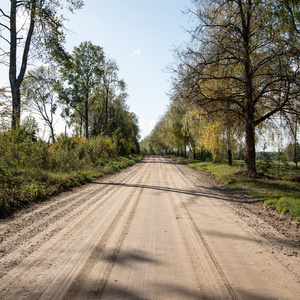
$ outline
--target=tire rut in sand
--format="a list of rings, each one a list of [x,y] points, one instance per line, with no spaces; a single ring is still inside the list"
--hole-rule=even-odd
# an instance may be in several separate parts
[[[70,203],[62,196],[58,201],[67,201],[59,208],[51,201],[52,209],[45,204],[38,206],[37,214],[26,214],[32,217],[28,227],[33,226],[35,216],[38,226],[47,226],[32,236],[23,246],[19,243],[13,251],[0,261],[17,259],[17,255],[26,252],[27,258],[19,258],[18,263],[11,271],[0,280],[0,299],[10,300],[21,299],[62,299],[66,300],[101,299],[247,299],[298,299],[299,285],[294,276],[277,261],[270,246],[264,244],[264,240],[249,226],[248,217],[242,218],[231,211],[232,205],[227,194],[223,194],[210,180],[197,175],[197,171],[174,163],[164,158],[152,158],[146,157],[144,161],[124,175],[122,173],[97,181],[87,187],[86,198],[82,197],[85,189],[73,195],[67,194]],[[18,236],[17,226],[5,241]],[[78,200],[78,206],[68,211],[66,207],[70,207]],[[41,211],[45,219],[37,218]],[[27,232],[25,228],[19,231],[22,235]],[[61,216],[61,209],[66,213],[65,217]],[[23,223],[17,218],[15,224]],[[32,229],[27,231],[29,237]],[[20,214],[24,220],[26,215]]]
[[[99,198],[110,192],[118,188],[107,184],[98,186],[92,183],[87,186],[82,187],[77,191],[68,196],[61,195],[57,198],[64,198],[48,205],[31,213],[27,214],[17,221],[12,220],[3,228],[0,234],[1,245],[0,250],[1,255],[0,262],[0,279],[14,268],[23,260],[39,248],[58,233],[69,223],[74,219],[82,215],[82,212],[89,211],[88,208],[94,205],[104,205],[108,198],[99,203]],[[120,173],[113,177],[115,182],[117,180],[128,182],[130,179],[135,168],[134,166]],[[100,183],[103,180],[95,181]]]
[[[48,226],[48,233],[43,236],[43,232],[39,234],[42,236],[36,236],[36,242],[33,238],[28,241],[28,245],[32,244],[36,244],[36,248],[31,250],[32,255],[28,254],[28,259],[21,258],[13,265],[11,269],[15,269],[10,272],[8,278],[3,277],[0,283],[0,288],[1,285],[5,286],[6,279],[9,281],[18,281],[18,278],[22,277],[22,272],[19,273],[20,268],[25,271],[36,266],[35,265],[40,263],[38,262],[47,251],[50,253],[61,246],[70,235],[74,235],[79,228],[88,220],[90,219],[95,212],[101,210],[101,207],[111,206],[110,201],[111,196],[118,190],[118,186],[110,186],[107,184],[109,187],[107,192],[103,198],[99,202],[99,195],[93,197],[96,199],[86,199],[87,204],[83,207],[89,206],[89,210],[82,211],[82,206],[78,207],[79,212],[76,212],[73,217],[78,217],[73,221],[72,226],[68,225],[72,218],[70,217],[60,224],[55,223]],[[11,254],[13,257],[19,256],[27,245],[23,245]],[[122,176],[120,181],[124,184],[128,182],[131,179],[132,173],[127,176]],[[49,229],[52,225],[54,228],[59,227],[52,235]],[[6,262],[10,260],[9,254],[6,258]],[[3,258],[2,260],[1,265],[3,267],[2,263],[6,264]],[[18,268],[19,264],[23,265]],[[114,180],[120,182],[116,179]],[[76,215],[81,213],[81,215]],[[133,171],[129,173],[135,172]]]
[[[132,190],[126,199],[124,203],[110,225],[105,232],[95,243],[97,247],[89,256],[84,266],[84,270],[77,275],[72,284],[63,298],[64,299],[100,299],[109,276],[119,253],[122,245],[130,226],[140,199],[140,196],[143,190],[143,186],[141,183],[145,177],[149,177],[149,172],[143,172],[143,175],[139,178],[138,183],[139,189],[132,189]],[[132,206],[129,205],[133,200],[134,202]],[[148,166],[146,170],[150,167]]]
[[[205,294],[209,294],[211,287],[206,286],[207,282],[214,283],[216,290],[219,290],[220,299],[237,299],[237,298],[233,290],[214,255],[189,211],[180,193],[176,192],[177,193],[168,193],[176,219],[177,219],[187,248],[190,254],[190,259],[194,268],[194,272],[197,276],[199,287]],[[187,180],[182,170],[170,163],[169,165],[171,169],[176,169],[176,172],[168,172],[169,176],[166,176],[166,182],[170,182],[170,187],[176,187],[178,190],[178,185],[183,190],[187,190],[192,191],[193,188]],[[175,180],[171,174],[178,174],[181,180]],[[210,280],[206,279],[210,276]]]

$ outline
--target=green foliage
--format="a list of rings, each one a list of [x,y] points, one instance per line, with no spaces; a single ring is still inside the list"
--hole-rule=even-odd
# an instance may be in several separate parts
[[[299,88],[295,83],[299,75],[298,67],[299,61],[299,1],[261,1],[193,0],[194,10],[188,10],[195,21],[191,31],[192,39],[185,49],[181,49],[176,52],[178,56],[178,66],[173,69],[173,81],[174,91],[171,99],[185,103],[197,113],[205,116],[208,121],[207,128],[201,124],[200,117],[197,128],[191,128],[195,136],[201,137],[193,140],[203,145],[214,155],[214,160],[218,161],[224,135],[227,143],[229,165],[231,160],[231,154],[234,150],[235,134],[245,138],[245,160],[248,173],[256,173],[255,131],[278,113],[283,111],[289,116],[297,112],[299,103]],[[265,171],[269,167],[266,161],[261,166]]]
[[[277,172],[278,174],[287,172],[288,171],[291,169],[284,152],[282,151],[278,151],[277,154]]]
[[[25,1],[11,1],[10,9],[10,13],[6,14],[1,9],[0,22],[0,26],[1,36],[10,36],[9,42],[6,37],[4,39],[7,43],[8,48],[1,46],[0,53],[3,63],[9,67],[9,72],[12,101],[12,127],[15,129],[19,127],[21,114],[21,106],[20,87],[24,79],[28,62],[30,57],[45,58],[43,54],[49,54],[54,59],[61,60],[67,56],[63,46],[65,39],[64,29],[65,29],[64,23],[65,19],[61,11],[66,5],[70,11],[81,8],[83,4],[82,0],[68,0],[64,1],[52,0],[39,1],[33,0]]]
[[[57,109],[57,99],[55,87],[57,86],[57,81],[58,75],[57,70],[55,66],[43,67],[45,66],[41,66],[37,68],[28,72],[28,76],[23,82],[21,87],[21,91],[23,96],[26,100],[28,105],[33,112],[37,113],[40,117],[50,129],[52,141],[55,142],[54,127],[55,119],[54,121],[54,116]]]
[[[300,187],[299,183],[300,173],[300,169],[282,169],[280,176],[275,176],[277,167],[275,162],[271,163],[273,167],[269,169],[268,173],[264,175],[258,174],[260,175],[251,176],[246,172],[244,163],[240,161],[234,161],[233,167],[225,164],[216,164],[212,162],[206,162],[195,160],[187,159],[179,157],[169,156],[172,159],[180,163],[185,163],[192,167],[205,172],[227,186],[229,188],[252,196],[261,200],[266,205],[279,211],[290,215],[294,219],[300,221]]]
[[[118,155],[119,154],[117,146],[117,142],[113,139],[107,136],[97,136],[99,137],[94,137],[89,139],[86,144],[88,156],[90,160],[93,164],[102,164],[103,159],[110,157],[114,157]]]
[[[102,47],[86,41],[81,43],[78,47],[74,47],[73,51],[68,60],[64,61],[64,65],[60,70],[62,74],[62,77],[66,83],[66,85],[61,84],[58,88],[60,101],[64,104],[64,109],[63,113],[65,117],[70,118],[72,122],[80,121],[80,127],[82,127],[84,119],[85,129],[85,135],[87,139],[89,136],[89,111],[90,107],[89,103],[96,87],[101,85],[101,78],[103,74],[104,60],[104,53]]]
[[[65,171],[76,170],[82,168],[83,164],[83,159],[85,156],[84,139],[79,137],[69,137],[62,134],[56,138],[58,140],[49,147],[49,167],[52,169],[61,169]]]
[[[112,137],[116,136],[117,151],[124,155],[128,155],[132,152],[139,153],[138,138],[139,129],[137,116],[128,110],[126,103],[127,95],[125,82],[117,77],[119,69],[116,62],[110,59],[106,59],[102,48],[89,42],[82,42],[78,47],[74,47],[72,54],[60,69],[62,76],[62,83],[57,86],[60,101],[63,107],[63,115],[76,129],[76,133],[82,137],[84,128],[86,137],[103,135]]]
[[[258,166],[262,171],[266,173],[271,167],[272,165],[272,161],[268,154],[264,151],[262,154],[262,159],[263,160],[259,161]]]
[[[235,125],[230,122],[229,117],[216,119],[211,118],[203,111],[196,107],[191,107],[179,98],[172,98],[170,107],[157,123],[150,135],[148,136],[140,143],[143,153],[164,155],[175,154],[183,156],[191,156],[204,160],[214,160],[214,162],[221,162],[230,156],[234,155],[238,150],[238,145],[241,135]]]
[[[22,128],[18,130],[12,130],[6,131],[0,134],[0,165],[25,167],[31,165],[34,167],[44,167],[47,163],[47,144],[37,139],[34,132],[25,130],[26,129]]]
[[[290,215],[296,220],[300,221],[300,203],[299,198],[298,198],[294,196],[275,196],[270,199],[265,201],[265,204],[285,214],[289,214]]]
[[[122,155],[128,155],[130,154],[130,150],[131,146],[130,143],[127,143],[125,138],[123,136],[122,132],[120,128],[119,128],[114,132],[113,137],[113,138],[117,148],[117,151]]]
[[[285,151],[285,155],[287,160],[289,161],[293,161],[295,163],[300,161],[300,147],[299,143],[295,143],[297,144],[289,144]]]
[[[45,200],[51,196],[89,181],[97,177],[105,175],[119,170],[133,164],[142,158],[140,155],[130,155],[131,144],[124,139],[118,140],[118,137],[100,136],[89,139],[78,137],[70,137],[63,135],[58,136],[56,142],[49,145],[41,140],[37,140],[34,132],[22,128],[18,130],[11,130],[0,133],[0,218],[11,213],[11,212],[35,201],[41,201]],[[128,158],[119,156],[121,152],[120,144],[127,149]]]

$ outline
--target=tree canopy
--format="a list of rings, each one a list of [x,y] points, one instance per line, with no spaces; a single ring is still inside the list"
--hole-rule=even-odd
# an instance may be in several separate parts
[[[239,0],[235,1],[227,0],[208,0],[206,1],[194,1],[195,5],[194,15],[196,24],[192,33],[192,41],[187,47],[179,52],[179,66],[173,70],[176,74],[174,81],[174,88],[176,96],[185,101],[188,105],[197,107],[210,118],[219,120],[227,115],[237,124],[243,124],[246,150],[245,160],[248,172],[256,172],[255,157],[255,128],[262,123],[293,103],[299,94],[298,80],[299,74],[299,47],[294,42],[294,37],[299,33],[295,17],[288,28],[281,25],[286,18],[292,14],[288,12],[287,4],[294,5],[299,11],[299,5],[288,1],[286,5],[282,5],[284,18],[278,12],[279,3],[268,6],[268,1]]]
[[[63,46],[64,38],[64,19],[59,13],[59,9],[66,8],[73,12],[75,10],[80,8],[84,5],[82,0],[67,0],[63,1],[53,0],[32,0],[28,1],[14,0],[10,0],[10,12],[6,12],[0,8],[0,28],[1,32],[0,37],[8,46],[0,49],[1,62],[9,66],[9,77],[12,99],[12,127],[17,128],[20,123],[21,105],[20,88],[26,72],[30,53],[41,54],[44,50],[52,56],[59,60],[64,59],[66,54]],[[22,24],[18,24],[20,20],[24,20]]]

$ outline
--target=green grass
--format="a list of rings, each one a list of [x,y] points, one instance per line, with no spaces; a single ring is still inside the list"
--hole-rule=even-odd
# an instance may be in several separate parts
[[[271,207],[285,214],[289,214],[295,218],[296,220],[300,221],[300,211],[299,198],[296,198],[292,196],[282,196],[278,195],[280,196],[270,198],[270,199],[265,201],[266,204]]]
[[[222,180],[224,177],[224,179],[229,176],[234,172],[240,171],[242,169],[239,167],[232,167],[228,168],[228,166],[224,164],[216,164],[209,162],[190,162],[192,163],[188,163],[188,165],[196,169],[198,169],[210,174],[218,180]]]
[[[205,172],[217,179],[221,183],[225,184],[228,188],[237,190],[261,200],[264,204],[285,214],[289,214],[295,220],[300,221],[300,183],[293,180],[298,176],[300,176],[300,170],[291,165],[280,165],[273,163],[271,168],[264,174],[255,178],[247,176],[242,162],[235,162],[233,167],[226,164],[218,164],[211,162],[204,162],[183,158],[179,158],[172,156],[170,158],[180,163],[184,163],[194,168]]]
[[[46,201],[50,197],[69,190],[74,187],[90,182],[95,179],[118,171],[132,165],[142,159],[142,155],[133,155],[129,157],[118,157],[102,159],[101,162],[95,165],[86,165],[80,170],[67,172],[46,170],[38,168],[19,168],[15,166],[0,168],[0,218],[6,217],[10,215],[15,211],[34,202]]]

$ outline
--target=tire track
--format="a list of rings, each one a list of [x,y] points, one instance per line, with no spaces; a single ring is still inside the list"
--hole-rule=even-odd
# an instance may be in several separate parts
[[[220,199],[227,199],[227,196],[216,190],[212,184],[208,184],[187,167],[175,164],[164,158],[147,157],[144,162],[124,176],[115,175],[110,181],[106,178],[95,183],[95,188],[100,194],[91,195],[92,190],[88,189],[87,200],[58,220],[48,224],[48,228],[34,236],[7,257],[14,254],[18,255],[30,250],[30,246],[37,247],[5,276],[0,281],[0,299],[10,300],[21,299],[53,299],[57,300],[112,299],[207,299],[297,299],[299,286],[294,277],[275,261],[274,254],[268,253],[271,248],[263,248],[259,239],[251,230],[245,230],[248,221],[232,214],[230,210]],[[39,223],[47,222],[47,218]]]
[[[99,201],[101,195],[96,195],[84,203],[83,199],[79,200],[83,202],[84,206],[79,206],[74,213],[66,218],[60,219],[54,223],[47,226],[47,232],[42,232],[36,235],[27,242],[20,246],[14,251],[10,253],[4,258],[1,261],[1,268],[5,269],[6,274],[10,271],[10,275],[17,278],[19,271],[14,272],[14,269],[19,269],[17,268],[31,253],[35,254],[41,247],[45,253],[55,239],[55,247],[59,247],[64,241],[69,236],[73,234],[89,219],[94,215],[96,211],[103,210],[108,206],[110,206],[110,198],[118,191],[118,186],[111,186],[107,185],[105,196]],[[131,178],[132,174],[135,170],[134,167],[131,172],[121,177],[125,185]],[[71,222],[71,219],[77,217],[75,225],[70,228],[67,224]],[[29,263],[24,265],[24,269],[33,268],[33,263],[29,259]],[[142,173],[141,176],[144,176],[143,172],[148,170],[150,166],[146,164],[146,168],[141,168],[138,173]],[[90,208],[82,211],[82,207],[89,207]],[[119,175],[114,181],[118,181]],[[3,284],[5,285],[5,277],[2,279],[4,280]],[[12,258],[17,256],[17,259]]]
[[[150,172],[143,172],[143,176],[139,178],[137,185],[141,185],[139,189],[132,188],[131,192],[128,196],[123,205],[104,234],[100,236],[96,243],[100,249],[98,248],[93,251],[84,266],[84,270],[77,275],[67,293],[63,298],[65,300],[72,299],[83,299],[87,297],[86,293],[88,289],[88,299],[100,299],[118,255],[127,233],[131,224],[143,190],[143,185],[140,183],[150,176]],[[126,213],[126,209],[133,200],[134,202],[131,208]],[[82,287],[86,287],[83,290]]]
[[[1,265],[0,272],[0,278],[2,277],[19,264],[22,260],[42,246],[47,241],[61,231],[65,224],[70,222],[81,215],[83,211],[87,211],[92,206],[96,204],[96,206],[103,205],[109,200],[104,197],[105,201],[99,202],[99,199],[107,194],[117,190],[117,186],[112,186],[108,184],[99,186],[91,184],[87,188],[83,187],[79,192],[79,197],[77,197],[78,193],[73,193],[62,200],[54,203],[38,212],[33,213],[25,216],[18,222],[10,222],[8,228],[2,232],[2,238],[0,252],[2,256],[0,260]],[[112,182],[121,180],[125,183],[129,181],[136,168],[133,166],[129,172],[121,172],[120,176],[114,177]],[[17,259],[11,259],[11,257],[17,257]],[[26,225],[22,225],[25,221]],[[74,204],[73,200],[77,201]],[[28,226],[28,222],[31,224]]]
[[[34,212],[26,214],[20,219],[19,217],[17,221],[13,220],[6,225],[3,226],[0,235],[0,239],[2,239],[2,242],[7,240],[11,237],[14,241],[16,232],[20,236],[22,232],[34,229],[38,226],[39,228],[43,227],[44,222],[43,218],[47,217],[48,219],[56,217],[57,211],[59,211],[58,215],[62,214],[60,212],[65,206],[64,214],[68,213],[67,207],[71,211],[73,207],[76,207],[76,203],[79,206],[84,198],[88,196],[91,197],[100,192],[103,193],[110,187],[108,186],[103,186],[96,189],[93,184],[87,184],[74,193],[74,191],[72,192],[67,192],[62,195],[53,198],[55,202],[48,205],[39,209],[34,210]],[[121,172],[118,180],[130,179],[131,175],[132,176],[134,165],[129,172],[125,171]],[[64,195],[70,193],[69,197]],[[24,223],[27,223],[25,228]],[[110,177],[114,178],[114,176],[108,176]],[[102,179],[98,180],[101,182]],[[59,199],[63,197],[60,201]]]
[[[185,243],[190,253],[190,258],[195,269],[195,274],[203,273],[207,274],[211,273],[214,278],[215,283],[221,289],[222,299],[237,299],[237,298],[223,271],[210,248],[188,209],[180,193],[175,193],[177,199],[176,200],[173,193],[168,193],[170,199],[173,204],[172,206],[176,217],[181,228],[182,236],[184,237]],[[170,181],[170,187],[179,187],[183,190],[188,186],[191,191],[193,188],[187,180],[182,170],[175,165],[171,164],[168,164],[169,168],[174,169],[176,168],[177,172],[168,172],[169,176],[166,175],[166,182]],[[194,258],[200,253],[199,249],[204,249],[205,251],[201,251],[205,258],[208,266],[203,271],[203,264]],[[205,285],[205,280],[204,280],[198,276],[199,285],[201,286]],[[174,179],[172,174],[178,174],[181,178],[181,182]],[[195,234],[198,245],[195,245],[195,241],[191,233]],[[179,202],[179,206],[174,204],[178,198]],[[190,224],[185,224],[187,220]],[[197,269],[202,269],[202,272],[201,272]],[[192,230],[187,230],[188,227]]]

